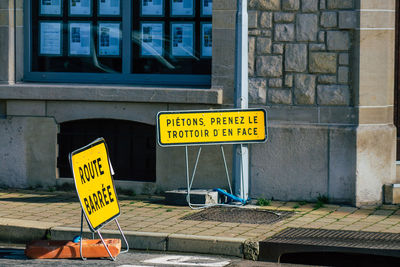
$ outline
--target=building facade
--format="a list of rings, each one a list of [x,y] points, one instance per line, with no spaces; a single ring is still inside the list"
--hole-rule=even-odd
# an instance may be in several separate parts
[[[68,152],[102,135],[109,144],[112,163],[117,174],[116,186],[138,192],[155,192],[186,187],[184,147],[162,148],[156,144],[156,115],[159,111],[233,108],[234,104],[236,0],[192,1],[190,5],[177,6],[181,1],[166,1],[159,8],[145,9],[153,1],[37,1],[7,0],[0,3],[0,184],[13,187],[48,186],[72,182],[67,159]],[[281,200],[314,200],[319,196],[326,196],[333,202],[360,205],[379,203],[383,201],[383,185],[396,183],[396,129],[394,125],[395,37],[396,6],[393,0],[248,0],[249,52],[249,106],[266,108],[268,115],[268,142],[250,146],[250,196]],[[225,172],[219,147],[205,146],[202,153],[193,187],[203,188],[226,187]],[[190,150],[190,166],[194,165],[197,149],[193,146]],[[228,163],[231,169],[232,146],[225,146]],[[118,9],[111,7],[118,2]]]

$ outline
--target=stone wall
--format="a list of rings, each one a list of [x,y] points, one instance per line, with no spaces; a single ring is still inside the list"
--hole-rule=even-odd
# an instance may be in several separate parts
[[[357,23],[357,17],[354,8],[354,0],[249,0],[249,104],[275,105],[338,106],[347,106],[352,105],[351,67],[352,45],[354,33]]]

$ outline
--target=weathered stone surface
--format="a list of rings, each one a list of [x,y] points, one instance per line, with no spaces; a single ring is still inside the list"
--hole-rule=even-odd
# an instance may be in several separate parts
[[[294,11],[299,10],[300,6],[300,0],[282,0],[282,9],[285,10],[290,11]]]
[[[272,35],[272,34],[271,30],[261,30],[261,34],[260,35],[264,37],[271,37]]]
[[[271,43],[272,43],[270,38],[258,37],[257,40],[257,46],[256,44],[257,50],[257,55],[262,55],[266,54],[271,53]]]
[[[337,25],[337,12],[323,12],[321,15],[320,19],[320,23],[322,27],[329,28],[336,27]]]
[[[337,57],[336,53],[318,52],[313,52],[315,53],[310,53],[309,66],[309,71],[312,73],[336,73],[337,61]]]
[[[87,102],[83,101],[47,101],[46,112],[47,116],[53,118],[56,122],[61,123],[66,121],[70,121],[82,119],[93,119],[109,117],[118,120],[129,120],[148,124],[150,125],[154,123],[154,117],[158,113],[157,109],[166,107],[166,104],[147,105],[143,103],[125,102],[90,101]]]
[[[285,74],[285,86],[290,88],[291,87],[293,86],[293,75],[291,75],[287,74],[286,76]]]
[[[318,34],[318,41],[322,43],[325,43],[325,31],[320,31]]]
[[[339,127],[337,128],[331,128],[329,134],[329,141],[330,145],[329,154],[329,166],[330,164],[329,173],[329,197],[338,202],[345,202],[350,203],[353,201],[355,192],[356,184],[354,177],[357,156],[356,155],[356,148],[354,144],[356,143],[356,127]]]
[[[349,50],[351,45],[350,39],[349,32],[345,31],[328,31],[327,34],[327,44],[328,50],[337,50],[342,51]]]
[[[291,200],[296,200],[301,199],[308,200],[314,200],[320,195],[327,194],[327,190],[329,158],[327,156],[329,152],[328,144],[328,133],[329,129],[312,125],[302,126],[294,124],[282,124],[276,123],[269,125],[269,135],[267,143],[252,146],[251,174],[252,172],[251,188],[252,196],[257,197]]]
[[[7,115],[8,116],[33,116],[42,117],[46,116],[46,102],[44,101],[12,100],[7,100],[4,104],[4,111],[1,110],[1,100],[0,103],[0,118]]]
[[[281,88],[282,86],[282,79],[280,78],[271,78],[270,80],[269,78],[268,85],[271,88]]]
[[[255,55],[255,42],[256,38],[254,37],[248,37],[248,67],[249,69],[248,74],[249,76],[253,76],[254,74]]]
[[[356,176],[355,186],[356,194],[355,205],[360,206],[375,203],[381,203],[382,199],[382,190],[383,184],[390,184],[398,182],[396,178],[396,168],[395,164],[396,158],[396,128],[391,124],[380,125],[372,124],[361,125],[363,124],[357,126],[356,144],[356,162],[352,165],[357,169],[355,170]]]
[[[288,44],[286,45],[285,58],[285,70],[287,71],[302,72],[306,70],[307,66],[307,45],[305,44]]]
[[[309,50],[312,51],[324,51],[326,48],[325,44],[310,44],[309,46]]]
[[[318,83],[321,84],[334,84],[338,81],[337,80],[335,75],[319,75],[318,78]]]
[[[350,97],[349,86],[343,85],[318,85],[317,87],[318,103],[320,105],[349,105],[350,101]]]
[[[246,240],[243,246],[243,250],[244,258],[248,260],[257,261],[259,253],[259,242],[256,241]]]
[[[302,0],[302,12],[314,12],[318,11],[318,0]]]
[[[260,78],[249,78],[249,103],[254,104],[266,104],[266,79]]]
[[[284,104],[288,105],[292,104],[292,94],[290,90],[276,89],[269,89],[268,92],[268,102],[272,104]]]
[[[305,105],[314,104],[315,102],[315,96],[316,76],[314,75],[300,74],[296,74],[298,75],[295,75],[295,85],[294,89],[295,101],[296,104]]]
[[[284,49],[284,45],[282,44],[273,44],[273,49],[272,49],[274,54],[283,54]]]
[[[342,29],[353,29],[357,27],[357,19],[356,12],[354,11],[342,11],[340,12],[339,13],[339,28]]]
[[[293,13],[281,12],[278,12],[274,13],[274,21],[278,23],[287,22],[293,22],[295,19],[295,14]]]
[[[338,73],[338,82],[342,84],[347,84],[349,81],[349,68],[347,67],[341,66],[340,68],[339,66]]]
[[[297,15],[296,28],[296,37],[297,41],[315,41],[317,37],[318,29],[318,16],[314,14],[299,14]]]
[[[270,12],[262,12],[259,21],[261,29],[262,28],[268,28],[268,29],[272,27],[272,13]]]
[[[326,0],[320,0],[320,9],[322,10],[326,9]]]
[[[215,10],[213,14],[214,15],[213,26],[216,29],[235,29],[236,17],[236,12],[233,10]],[[252,19],[248,17],[248,21]],[[249,16],[252,12],[251,10]]]
[[[356,126],[358,119],[357,121],[358,110],[356,110],[356,108],[349,106],[320,106],[318,109],[318,120],[320,123],[339,124],[348,124]]]
[[[347,53],[343,53],[339,54],[339,64],[342,65],[348,65],[349,63],[349,54]]]
[[[328,9],[349,9],[353,8],[353,4],[354,0],[326,0],[328,1],[327,4]]]
[[[276,24],[275,27],[275,41],[294,41],[295,36],[294,29],[294,24]]]
[[[249,36],[260,36],[261,34],[261,30],[257,29],[249,29],[248,32]]]
[[[280,9],[280,0],[248,0],[248,5],[250,9],[263,10],[263,11],[278,10]]]
[[[257,22],[258,12],[254,10],[250,10],[252,11],[248,11],[248,28],[257,28]]]
[[[6,185],[12,187],[19,188],[42,185],[43,187],[54,186],[56,179],[56,167],[57,129],[57,125],[54,119],[49,117],[27,117],[10,116],[6,119],[0,119],[0,148],[0,161],[3,165],[0,169],[0,185]]]
[[[282,74],[282,56],[258,56],[256,60],[256,70],[257,76],[268,77],[280,77]]]

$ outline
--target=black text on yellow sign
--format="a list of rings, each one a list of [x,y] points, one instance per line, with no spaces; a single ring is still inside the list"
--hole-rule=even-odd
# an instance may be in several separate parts
[[[204,144],[242,143],[265,142],[267,138],[266,117],[266,111],[263,109],[247,109],[243,110],[235,109],[229,110],[216,110],[194,111],[159,112],[157,116],[157,127],[158,141],[161,146],[195,145]]]
[[[119,216],[120,210],[112,178],[107,149],[104,139],[98,139],[92,143],[71,153],[70,157],[70,161],[72,165],[74,179],[76,188],[80,201],[82,207],[89,224],[94,232],[108,222]]]

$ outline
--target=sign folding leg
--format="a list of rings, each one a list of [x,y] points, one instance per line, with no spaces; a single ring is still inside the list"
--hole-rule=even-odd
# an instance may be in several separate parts
[[[187,191],[187,202],[189,206],[193,209],[200,209],[215,206],[238,206],[239,205],[220,204],[195,204],[190,202],[190,193],[196,172],[200,155],[202,150],[202,146],[200,146],[198,151],[197,154],[196,160],[191,178],[190,179],[189,170],[188,148],[188,146],[185,146],[185,157],[186,169]],[[220,148],[224,164],[226,175],[227,180],[229,187],[230,193],[233,194],[229,174],[228,167],[227,167],[225,155],[224,150],[222,145],[220,145]],[[244,204],[240,204],[239,206],[241,206]]]
[[[80,256],[82,260],[86,260],[88,259],[84,257],[82,252],[83,244],[83,226],[84,212],[82,208],[81,216],[81,220],[80,239]],[[125,253],[129,251],[129,245],[125,236],[123,232],[117,219],[115,219],[115,221],[120,232],[126,245],[126,250],[120,252],[120,254]],[[116,257],[113,257],[100,232],[100,229],[96,231],[109,255],[112,261],[116,261]],[[94,234],[95,232],[92,232],[92,239],[94,239]]]

